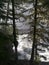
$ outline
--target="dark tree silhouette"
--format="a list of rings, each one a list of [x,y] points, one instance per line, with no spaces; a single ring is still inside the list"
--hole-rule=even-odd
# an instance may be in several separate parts
[[[15,60],[17,64],[18,55],[17,57],[17,49],[18,41],[16,39],[16,31],[15,20],[15,16],[14,5],[14,0],[12,0],[12,9],[13,21],[13,35],[14,39],[15,51]]]
[[[33,40],[32,51],[31,55],[30,64],[31,65],[33,64],[34,58],[35,47],[37,46],[36,43],[36,28],[37,16],[37,0],[35,0],[35,6],[34,4],[35,9],[35,13],[34,20],[34,30],[33,37],[34,35]],[[37,54],[37,49],[36,52]]]

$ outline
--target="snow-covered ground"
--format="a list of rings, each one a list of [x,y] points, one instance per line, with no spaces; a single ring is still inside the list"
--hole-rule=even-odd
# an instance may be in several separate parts
[[[29,41],[27,38],[28,34],[22,34],[24,35],[19,35],[19,39],[18,40],[19,43],[18,48],[18,52],[22,55],[18,57],[20,58],[18,59],[30,59],[31,50],[32,46],[32,42],[29,42],[32,40]]]
[[[32,43],[32,41],[30,40],[28,40],[27,36],[28,38],[28,34],[22,34],[24,35],[19,35],[18,38],[18,43],[19,41],[18,49],[17,47],[19,54],[20,52],[20,56],[17,58],[22,59],[28,59],[29,60],[31,56]],[[48,52],[47,48],[44,48],[42,49],[46,51],[44,52],[39,52],[39,54],[44,56],[48,59],[46,60],[45,60],[42,58],[40,58],[40,60],[45,62],[49,62],[49,50]]]

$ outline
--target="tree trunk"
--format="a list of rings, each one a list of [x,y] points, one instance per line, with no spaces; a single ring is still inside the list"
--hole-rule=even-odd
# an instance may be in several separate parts
[[[37,0],[35,0],[35,6],[34,4],[35,9],[35,13],[34,20],[34,30],[33,37],[34,35],[33,40],[32,51],[31,55],[30,64],[31,65],[33,65],[34,57],[35,53],[35,49],[36,45],[35,47],[36,43],[36,28],[37,16]],[[37,51],[37,50],[36,49],[36,51]]]
[[[15,51],[15,60],[17,64],[18,55],[17,57],[17,49],[18,41],[16,39],[16,29],[15,20],[15,16],[14,5],[14,0],[12,0],[12,9],[13,21],[13,33],[14,39]]]
[[[7,6],[7,11],[6,22],[5,21],[6,25],[8,20],[9,8],[9,0]]]

